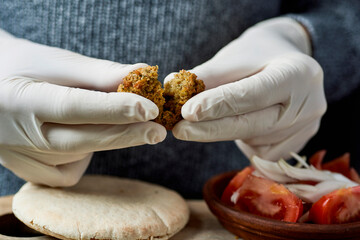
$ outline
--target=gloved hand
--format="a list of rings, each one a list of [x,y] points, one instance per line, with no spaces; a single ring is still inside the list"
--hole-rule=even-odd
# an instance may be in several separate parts
[[[166,129],[157,123],[147,121],[155,118],[158,114],[158,108],[153,102],[140,96],[129,93],[106,92],[111,90],[115,91],[122,78],[135,69],[146,66],[146,64],[125,65],[109,61],[94,59],[61,49],[41,45],[25,40],[15,38],[0,29],[0,163],[25,180],[52,186],[67,186],[75,184],[81,177],[89,163],[93,151],[123,148],[144,144],[155,144],[165,139]]]
[[[283,17],[262,22],[250,28],[238,38],[223,48],[210,60],[190,70],[203,80],[206,86],[206,90],[192,98],[182,107],[182,114],[185,120],[178,123],[173,129],[173,133],[176,138],[184,140],[207,142],[214,141],[235,140],[240,149],[249,157],[256,155],[267,160],[277,160],[281,157],[288,158],[290,151],[298,152],[318,130],[321,118],[326,110],[326,102],[323,87],[323,72],[319,64],[311,56],[311,46],[309,38],[304,28],[298,23],[292,19]],[[168,75],[164,81],[170,80],[172,75]]]

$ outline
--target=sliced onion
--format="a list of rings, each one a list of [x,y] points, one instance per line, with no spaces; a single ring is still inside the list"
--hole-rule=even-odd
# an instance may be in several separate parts
[[[236,190],[231,196],[230,201],[235,204],[237,203],[239,196],[239,190],[240,188]]]
[[[294,182],[297,180],[293,178],[285,174],[285,173],[279,166],[277,162],[273,162],[262,159],[256,156],[253,156],[250,161],[253,167],[262,175],[269,179],[277,182],[280,183]]]
[[[317,187],[311,185],[305,184],[286,184],[285,187],[287,188],[298,197],[304,201],[309,202],[313,202],[311,197],[308,197],[313,195],[318,191]]]
[[[309,215],[309,211],[308,211],[305,213],[299,218],[297,222],[300,223],[305,223],[310,221]]]
[[[257,170],[254,170],[251,174],[254,176],[258,177],[267,178],[266,176],[265,176]]]
[[[347,188],[356,186],[359,184],[352,182],[342,182],[334,180],[330,180],[332,181],[324,181],[317,184],[316,186],[318,190],[317,195],[312,196],[315,198],[312,200],[316,201],[319,199],[323,196],[336,190],[343,188]]]
[[[298,193],[300,194],[309,192],[313,192],[317,191],[317,187],[313,186],[314,185],[304,184],[285,184],[284,186],[286,187],[294,193]]]
[[[358,183],[354,182],[348,178],[343,175],[339,173],[333,172],[326,170],[319,170],[315,168],[315,167],[311,165],[310,168],[311,169],[317,171],[323,172],[329,175],[332,175],[332,178],[335,180],[342,182],[357,184],[358,186]]]
[[[252,157],[250,161],[255,170],[252,174],[261,177],[266,178],[285,185],[288,189],[300,198],[305,201],[314,203],[323,196],[338,189],[351,187],[359,185],[358,183],[352,181],[340,173],[336,173],[325,170],[321,170],[317,169],[313,166],[306,163],[306,159],[291,151],[291,155],[298,163],[294,166],[292,166],[283,159],[281,159],[277,162],[268,161],[255,156]],[[299,181],[313,181],[318,183],[317,185],[299,184],[290,184]],[[235,204],[239,196],[239,194],[234,193],[231,199]]]
[[[299,155],[294,152],[290,152],[290,154],[294,159],[298,161],[298,165],[297,163],[296,167],[300,167],[304,166],[305,168],[309,168],[309,166],[306,162],[306,158],[304,157],[299,156]]]
[[[351,183],[347,183],[334,180],[328,180],[330,181],[325,181],[321,182],[314,186],[305,184],[289,184],[285,185],[288,189],[301,199],[307,202],[309,202],[313,203],[320,199],[323,196],[336,190],[343,188],[347,188],[352,187],[357,185],[358,184]]]
[[[293,166],[292,166],[285,161],[281,159],[278,163],[280,167],[285,173],[288,176],[299,180],[308,181],[306,180],[312,181],[319,182],[331,180],[336,180],[342,182],[351,183],[355,183],[351,181],[351,180],[340,174],[327,171],[323,170],[319,170],[313,167],[307,168],[297,168]]]

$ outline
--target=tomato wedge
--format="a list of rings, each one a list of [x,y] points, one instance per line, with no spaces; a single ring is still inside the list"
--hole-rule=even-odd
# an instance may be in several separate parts
[[[346,153],[341,156],[337,158],[332,160],[333,161],[327,162],[322,164],[322,169],[324,170],[328,170],[332,172],[335,172],[340,173],[345,176],[349,178],[350,176],[350,154],[348,153]]]
[[[302,201],[295,195],[288,190],[284,185],[276,183],[276,182],[249,174],[238,191],[239,195],[235,207],[240,209],[257,215],[288,222],[296,222],[301,215],[302,215],[303,209]]]
[[[245,180],[247,176],[247,175],[251,174],[254,170],[254,168],[250,167],[246,167],[241,171],[236,174],[229,183],[225,189],[222,195],[221,199],[224,203],[232,205],[234,205],[231,201],[231,197],[236,190],[242,185]]]
[[[319,151],[318,151],[312,155],[309,159],[309,163],[315,167],[316,168],[320,170],[322,169],[322,164],[324,157],[326,153],[326,150],[321,150]]]
[[[350,179],[360,184],[360,177],[358,173],[354,168],[350,168]]]
[[[309,219],[315,223],[322,224],[331,224],[348,223],[358,221],[360,221],[360,186],[350,188],[342,189],[337,190],[326,195],[321,198],[314,204],[310,210]]]
[[[323,162],[324,157],[326,153],[326,150],[320,150],[311,156],[309,160],[309,163],[319,170],[327,170],[333,172],[339,173],[354,181],[359,182],[360,182],[360,178],[358,173],[357,172],[354,168],[350,168],[350,154],[346,153],[341,156],[336,158],[331,161],[324,163]]]

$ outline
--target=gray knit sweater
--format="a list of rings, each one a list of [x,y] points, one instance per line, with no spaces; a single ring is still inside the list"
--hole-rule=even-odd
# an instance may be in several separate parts
[[[169,72],[192,68],[210,58],[220,49],[252,25],[262,20],[286,14],[298,20],[309,29],[313,41],[314,56],[324,68],[326,95],[330,103],[329,112],[337,107],[342,110],[343,99],[348,99],[356,93],[360,82],[359,60],[360,54],[360,0],[337,1],[323,0],[312,1],[250,0],[183,0],[179,1],[145,0],[113,0],[109,1],[53,0],[0,0],[0,27],[16,36],[47,45],[63,48],[89,56],[125,63],[145,62],[152,65],[160,65],[159,75],[162,80]],[[233,169],[238,169],[249,163],[233,142],[202,143],[186,142],[175,139],[169,131],[166,141],[154,146],[143,146],[95,153],[87,172],[130,177],[162,184],[178,191],[186,197],[200,197],[203,184],[211,176],[217,173]],[[0,165],[0,195],[13,194],[24,182]],[[305,152],[324,147],[328,148],[332,146],[327,134],[329,130],[321,128],[317,142],[310,142]],[[356,157],[357,149],[355,144],[352,149],[339,148],[339,151],[353,151]],[[324,125],[330,128],[338,125]]]

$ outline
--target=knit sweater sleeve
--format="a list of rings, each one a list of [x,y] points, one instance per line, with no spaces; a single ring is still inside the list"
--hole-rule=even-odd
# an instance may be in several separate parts
[[[292,17],[306,27],[310,34],[313,48],[313,56],[320,64],[324,71],[324,83],[326,96],[329,103],[334,102],[343,98],[350,94],[360,86],[360,5],[360,0],[335,1],[331,0],[318,0],[316,1],[298,1],[297,9],[292,6],[284,6],[288,13],[287,16]]]

